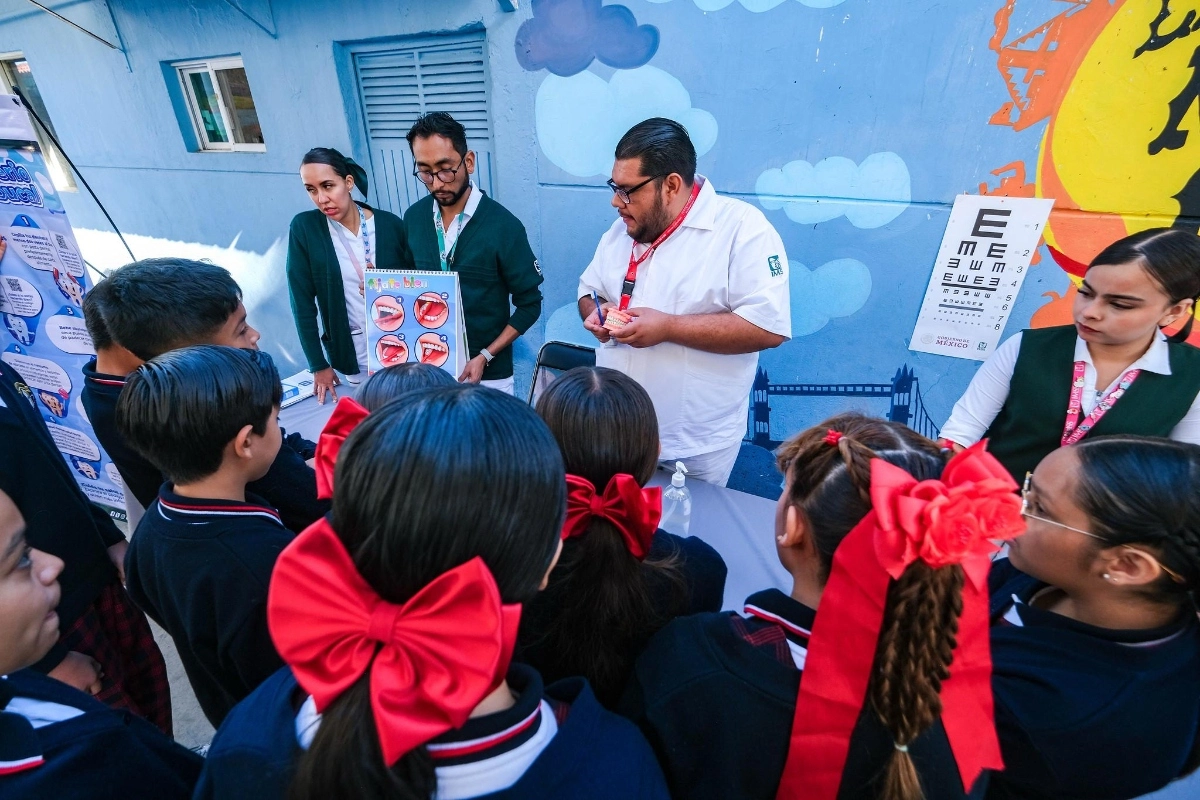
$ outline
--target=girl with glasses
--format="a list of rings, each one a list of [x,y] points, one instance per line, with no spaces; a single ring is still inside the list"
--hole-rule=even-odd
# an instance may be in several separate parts
[[[1200,717],[1200,634],[1193,594],[1200,585],[1200,447],[1159,438],[1122,436],[1091,439],[1050,453],[1027,479],[1022,499],[1028,532],[1010,543],[1009,558],[995,563],[991,573],[993,688],[1005,770],[993,776],[988,798],[1128,798],[1150,792],[1194,768],[1200,759],[1196,736]]]
[[[1200,443],[1200,350],[1182,345],[1191,332],[1196,300],[1200,295],[1200,237],[1181,229],[1157,228],[1138,233],[1111,244],[1090,262],[1073,304],[1073,325],[1022,331],[1004,342],[979,370],[941,432],[944,444],[957,450],[987,437],[991,451],[1018,481],[1051,451],[1095,435],[1133,434]],[[1162,330],[1179,326],[1178,332],[1169,337]]]

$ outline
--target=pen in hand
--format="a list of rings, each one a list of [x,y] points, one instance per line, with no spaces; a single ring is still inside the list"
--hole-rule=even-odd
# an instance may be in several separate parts
[[[592,298],[595,304],[597,320],[599,325],[603,326],[605,321],[601,312],[600,304],[597,292],[592,292]]]

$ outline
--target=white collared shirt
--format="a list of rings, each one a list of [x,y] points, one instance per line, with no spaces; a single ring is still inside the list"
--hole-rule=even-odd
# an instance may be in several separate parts
[[[364,298],[359,292],[360,276],[345,248],[348,243],[363,270],[368,269],[361,224],[357,235],[337,221],[329,217],[327,221],[342,279],[350,332],[362,332],[366,330],[365,325],[366,312]],[[373,214],[366,219],[365,229],[371,241],[373,257],[377,249],[377,241],[375,235],[375,219]]]
[[[1007,399],[1022,340],[1022,333],[1018,333],[1004,342],[980,367],[964,394],[955,405],[950,418],[941,430],[941,437],[967,447],[980,440],[999,413]],[[1096,388],[1098,375],[1085,341],[1077,337],[1073,360],[1085,362],[1085,383],[1082,399],[1082,411],[1084,415],[1090,414],[1101,400],[1114,390],[1126,371],[1137,369],[1166,376],[1172,375],[1167,338],[1161,332],[1155,338],[1148,351],[1102,391]],[[1184,417],[1171,431],[1170,438],[1200,445],[1200,394]],[[1065,417],[1066,407],[1060,410],[1050,410]]]
[[[470,189],[464,209],[461,213],[463,220],[457,222],[459,215],[455,215],[450,224],[445,230],[445,247],[447,253],[451,252],[462,230],[474,215],[476,213],[481,200],[482,194],[473,182],[469,182]],[[433,207],[433,213],[437,218],[441,213],[441,207],[435,200]]]
[[[787,258],[781,238],[760,210],[743,201],[718,195],[708,180],[697,174],[702,190],[682,226],[639,266],[630,307],[649,307],[675,316],[732,312],[765,331],[791,338],[791,321]],[[696,456],[730,447],[745,436],[749,395],[759,354],[722,355],[665,342],[649,348],[618,345],[597,347],[597,365],[617,369],[636,379],[648,391],[658,415],[663,460]],[[595,292],[614,303],[619,299],[633,244],[620,217],[601,238],[594,257],[579,280],[578,298]]]

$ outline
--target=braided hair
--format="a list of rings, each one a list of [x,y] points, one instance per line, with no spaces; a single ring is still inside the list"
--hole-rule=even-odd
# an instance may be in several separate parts
[[[924,792],[907,746],[940,718],[942,707],[940,696],[941,683],[948,677],[962,608],[963,570],[956,565],[935,570],[917,559],[889,588],[868,696],[872,708],[895,742],[895,749],[878,783],[881,800],[920,800]],[[789,503],[802,511],[821,561],[822,580],[828,577],[836,549],[842,540],[872,509],[870,495],[871,461],[878,457],[907,471],[918,480],[939,478],[947,458],[935,443],[900,424],[853,413],[838,415],[788,441],[776,454],[780,470],[789,475]],[[827,431],[840,433],[833,446]]]

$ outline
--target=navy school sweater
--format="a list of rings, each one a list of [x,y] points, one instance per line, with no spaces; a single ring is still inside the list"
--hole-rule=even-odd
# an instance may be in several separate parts
[[[247,502],[187,498],[177,495],[168,483],[140,521],[126,554],[125,565],[128,591],[134,602],[172,636],[199,704],[214,727],[219,725],[231,708],[283,665],[268,632],[266,606],[270,576],[277,557],[295,536],[280,521],[277,513],[258,497],[247,493]]]
[[[674,800],[774,800],[785,763],[802,670],[796,664],[804,659],[815,612],[774,588],[751,595],[746,602],[747,618],[733,613],[695,615],[675,620],[654,637],[639,659],[619,710],[639,724],[660,759]],[[838,796],[840,800],[878,800],[877,782],[893,753],[893,739],[867,704],[852,735]],[[969,795],[965,792],[940,720],[909,745],[926,797],[938,800],[982,797],[988,779],[980,778]],[[754,613],[776,618],[777,623]]]
[[[81,398],[97,437],[119,471],[128,491],[132,492],[143,508],[149,508],[156,498],[164,477],[154,465],[128,445],[116,427],[115,409],[126,378],[96,372],[96,362],[94,358],[83,367],[85,379]],[[295,434],[285,435],[283,445],[266,475],[246,486],[249,491],[263,498],[278,511],[285,526],[292,531],[303,530],[330,511],[330,502],[317,499],[315,473],[305,462],[313,456],[316,445]]]
[[[1195,741],[1200,718],[1200,626],[1193,611],[1163,628],[1140,631],[1117,631],[1097,628],[1028,604],[1046,585],[1020,572],[1006,559],[994,563],[991,574],[993,624],[991,635],[995,713],[1006,770],[993,776],[987,798],[1019,798],[1031,800],[1114,800],[1142,795],[1160,788],[1180,774]]]
[[[171,740],[147,722],[128,712],[114,710],[65,684],[25,669],[0,680],[0,796],[10,800],[52,798],[88,798],[92,800],[123,800],[140,797],[168,800],[190,797],[203,763],[202,758]],[[83,712],[68,719],[61,719],[71,708]]]
[[[540,676],[533,669],[515,664],[509,671],[508,682],[517,697],[514,707],[499,713],[471,719],[460,729],[446,733],[428,744],[438,772],[439,793],[496,800],[567,798],[578,800],[668,800],[662,774],[647,743],[633,725],[601,708],[583,679],[566,680],[544,690]],[[214,738],[195,796],[196,800],[280,800],[285,797],[301,749],[297,739],[296,716],[305,698],[290,669],[282,669],[233,710]],[[532,761],[508,788],[494,789],[506,762],[533,757]],[[488,745],[479,750],[480,740],[487,738]]]
[[[106,549],[126,539],[107,513],[89,501],[80,488],[74,473],[54,443],[47,426],[58,423],[45,421],[34,403],[33,394],[20,375],[6,362],[0,362],[0,488],[12,498],[25,517],[29,545],[63,559],[64,567],[59,579],[62,594],[58,609],[61,629],[65,631],[94,603],[103,588],[117,580],[117,572]],[[66,648],[59,643],[35,668],[45,673],[56,666],[66,654]]]

